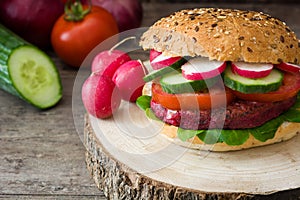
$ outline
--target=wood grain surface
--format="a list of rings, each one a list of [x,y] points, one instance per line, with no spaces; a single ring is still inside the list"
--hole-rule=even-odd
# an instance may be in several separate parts
[[[59,60],[54,53],[50,51],[49,54],[54,60],[60,72],[64,89],[62,101],[54,108],[44,111],[40,111],[13,96],[12,96],[0,90],[0,199],[105,199],[103,192],[99,190],[86,169],[85,158],[85,148],[75,128],[72,113],[72,94],[73,86],[77,71],[68,67]],[[158,19],[180,9],[198,7],[215,7],[247,9],[263,11],[283,20],[300,36],[300,24],[299,17],[300,9],[298,4],[279,5],[275,4],[223,4],[215,3],[211,4],[203,3],[167,3],[163,4],[155,3],[143,3],[144,13],[143,26],[149,26]],[[290,197],[289,192],[286,196]]]

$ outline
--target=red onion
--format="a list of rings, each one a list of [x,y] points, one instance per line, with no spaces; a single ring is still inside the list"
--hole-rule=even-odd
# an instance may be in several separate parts
[[[33,44],[43,48],[50,46],[50,35],[54,24],[56,20],[64,11],[64,3],[60,0],[0,0],[0,23],[7,27],[20,36],[24,39]]]
[[[121,32],[127,30],[135,28],[138,28],[141,24],[143,15],[143,11],[141,3],[137,0],[91,0],[92,4],[95,5],[100,6],[108,10],[115,17],[119,27],[119,31]]]

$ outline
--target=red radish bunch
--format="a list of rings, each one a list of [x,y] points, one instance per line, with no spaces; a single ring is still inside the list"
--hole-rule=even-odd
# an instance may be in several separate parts
[[[92,74],[87,79],[83,85],[82,90],[82,100],[87,111],[92,115],[98,118],[106,118],[112,116],[114,112],[118,109],[121,99],[134,102],[142,93],[142,89],[145,83],[143,78],[147,72],[145,67],[142,62],[136,60],[132,60],[127,53],[117,50],[111,50],[109,51],[104,51],[95,56],[91,66]]]
[[[248,78],[260,78],[268,76],[271,72],[273,68],[273,66],[274,65],[270,64],[252,63],[238,62],[233,63],[232,61],[231,65],[233,73],[235,73],[241,76]]]
[[[277,68],[287,72],[294,73],[300,73],[300,66],[298,65],[293,64],[289,63],[285,63],[283,62],[281,63],[276,65]]]
[[[153,69],[156,70],[166,67],[167,67],[175,63],[181,59],[183,58],[179,56],[175,57],[165,56],[160,52],[156,51],[152,49],[151,51],[150,49],[150,63]]]
[[[208,79],[216,76],[220,74],[225,70],[226,66],[226,62],[214,61],[204,57],[199,57],[191,59],[181,67],[183,76],[184,77],[189,80],[199,80]]]

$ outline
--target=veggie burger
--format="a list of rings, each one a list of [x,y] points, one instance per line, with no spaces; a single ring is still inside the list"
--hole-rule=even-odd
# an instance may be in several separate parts
[[[143,79],[149,83],[144,86],[143,95],[137,100],[137,104],[145,110],[147,115],[165,123],[162,132],[175,142],[189,147],[214,151],[227,151],[243,149],[271,144],[290,139],[300,132],[300,97],[298,93],[300,89],[300,43],[295,34],[285,23],[275,18],[260,12],[210,8],[195,9],[179,11],[159,20],[142,35],[140,43],[144,50],[149,50],[151,71]]]

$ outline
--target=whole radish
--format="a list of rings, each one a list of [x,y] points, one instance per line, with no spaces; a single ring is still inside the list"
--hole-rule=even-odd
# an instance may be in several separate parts
[[[142,63],[141,61],[136,60],[132,60],[125,63],[118,68],[115,73],[112,80],[115,83],[119,90],[121,94],[122,99],[133,102],[136,101],[137,98],[142,95],[142,90],[145,83],[143,79],[143,78],[147,73],[147,71],[145,67]]]
[[[92,73],[85,81],[82,87],[82,100],[87,112],[96,117],[104,119],[112,116],[115,111],[119,108],[121,100],[120,94],[113,81],[109,78],[105,76],[101,75],[97,73]]]
[[[116,70],[124,63],[130,60],[131,60],[130,56],[126,53],[122,51],[118,50],[110,50],[108,51],[103,51],[96,55],[93,60],[92,65],[92,72],[94,72],[101,73],[101,74],[110,78],[112,78]]]

